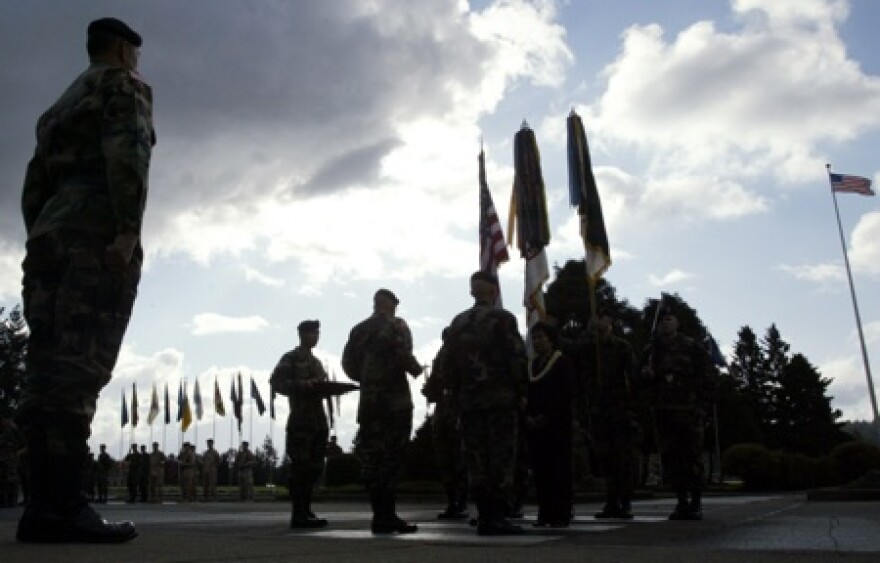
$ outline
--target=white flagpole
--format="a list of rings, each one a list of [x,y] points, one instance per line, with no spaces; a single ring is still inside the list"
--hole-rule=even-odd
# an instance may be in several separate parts
[[[880,424],[880,416],[878,416],[878,409],[870,367],[856,295],[843,231],[835,191],[830,189],[832,196],[838,227],[850,290],[861,348],[862,356],[872,409],[873,419],[875,425]],[[830,172],[830,164],[826,164],[826,169]]]

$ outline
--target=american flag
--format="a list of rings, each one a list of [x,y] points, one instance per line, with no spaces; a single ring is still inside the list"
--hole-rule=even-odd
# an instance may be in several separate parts
[[[874,196],[875,192],[871,188],[871,180],[867,178],[856,176],[832,173],[828,173],[832,191],[844,193],[855,193],[868,196]]]
[[[479,235],[480,239],[480,270],[491,273],[496,275],[499,264],[507,262],[509,258],[501,226],[487,183],[485,170],[484,153],[481,149],[479,156],[480,207]]]

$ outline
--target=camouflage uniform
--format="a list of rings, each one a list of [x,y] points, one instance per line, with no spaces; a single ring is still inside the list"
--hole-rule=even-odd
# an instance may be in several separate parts
[[[150,453],[149,462],[150,473],[149,478],[149,498],[151,502],[161,503],[164,499],[164,487],[165,465],[166,457],[164,453],[157,449],[155,449]]]
[[[217,501],[216,491],[217,477],[218,468],[221,462],[220,456],[217,450],[211,447],[202,454],[202,466],[203,488],[204,501]]]
[[[23,264],[23,308],[30,330],[26,373],[16,417],[29,449],[29,469],[32,495],[19,527],[20,537],[40,537],[40,514],[61,514],[66,518],[88,508],[81,495],[82,471],[98,395],[111,377],[136,296],[143,254],[138,241],[129,262],[121,271],[111,271],[105,264],[105,252],[119,234],[139,237],[146,200],[148,168],[155,136],[152,124],[152,95],[150,87],[133,71],[102,63],[92,63],[39,119],[36,129],[37,145],[26,172],[22,195],[22,212],[27,233],[26,254]]]
[[[518,424],[527,386],[525,346],[513,315],[490,304],[477,303],[474,307],[456,316],[448,329],[449,360],[443,371],[450,380],[450,386],[457,397],[460,410],[463,448],[468,475],[471,496],[477,504],[481,523],[488,526],[505,525],[504,515],[514,496],[515,474],[520,430]]]
[[[256,458],[253,452],[249,450],[241,449],[237,454],[235,460],[235,464],[239,472],[239,484],[240,500],[245,501],[254,501],[254,479],[253,470],[256,463]]]
[[[196,457],[194,449],[188,445],[184,445],[184,447],[181,451],[179,457],[180,477],[181,499],[184,502],[195,502],[196,498],[195,488],[196,466]]]
[[[150,485],[151,463],[151,457],[145,446],[141,446],[138,477],[138,490],[140,502],[147,502],[150,497]]]
[[[642,432],[636,412],[636,404],[639,381],[635,378],[637,363],[632,348],[627,341],[613,335],[599,341],[598,347],[595,339],[592,335],[579,340],[576,348],[581,377],[579,384],[582,389],[577,395],[587,397],[587,402],[580,403],[581,408],[588,406],[586,413],[580,413],[581,420],[588,417],[592,441],[598,455],[606,487],[606,503],[599,517],[630,517],[632,495],[636,483],[638,455],[642,439]]]
[[[293,505],[293,519],[308,520],[313,491],[323,471],[329,431],[329,427],[324,408],[324,397],[310,388],[313,384],[330,380],[320,362],[308,347],[300,346],[283,355],[274,369],[270,379],[271,386],[276,392],[287,396],[290,409],[286,429],[286,450],[292,465],[290,481],[290,488]]]
[[[354,327],[351,331],[343,352],[343,367],[350,378],[360,383],[360,397],[357,416],[359,446],[358,450],[362,457],[362,471],[364,482],[370,492],[374,516],[374,532],[377,522],[398,522],[395,507],[394,488],[401,475],[406,449],[411,436],[413,404],[406,372],[413,373],[412,340],[410,330],[403,319],[377,312]]]
[[[97,486],[98,502],[105,503],[108,501],[109,474],[115,465],[115,461],[105,450],[100,452],[96,461],[96,482]]]
[[[678,498],[679,503],[674,514],[688,512],[687,494],[691,495],[690,507],[695,511],[699,510],[704,474],[702,456],[706,410],[711,396],[713,383],[708,355],[705,349],[689,337],[677,333],[670,339],[658,338],[648,359],[654,375],[649,387],[663,470]]]
[[[137,450],[137,447],[134,443],[131,450],[124,459],[126,470],[126,481],[128,493],[128,502],[136,502],[138,494],[138,485],[140,470],[141,457]]]
[[[434,403],[435,407],[431,418],[432,436],[436,460],[440,470],[447,501],[447,506],[444,512],[439,514],[440,518],[466,517],[467,499],[467,471],[462,453],[460,421],[457,399],[448,387],[449,379],[442,374],[449,349],[444,346],[438,352],[433,363],[434,368],[430,378],[426,382],[422,391],[429,403]]]

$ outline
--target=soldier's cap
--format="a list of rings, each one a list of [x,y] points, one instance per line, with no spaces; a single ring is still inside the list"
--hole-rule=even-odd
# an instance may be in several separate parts
[[[499,287],[499,282],[497,276],[485,271],[478,271],[471,275],[471,281],[480,281],[492,284],[495,288]]]
[[[93,21],[88,25],[87,34],[90,35],[97,33],[102,33],[118,37],[137,47],[142,46],[142,39],[140,35],[123,22],[115,18],[101,18]]]
[[[374,302],[380,295],[392,301],[396,304],[399,304],[399,300],[393,292],[384,288],[380,288],[382,289],[377,290],[374,296]]]
[[[299,323],[297,329],[300,334],[319,331],[320,327],[320,323],[319,320],[306,320]]]

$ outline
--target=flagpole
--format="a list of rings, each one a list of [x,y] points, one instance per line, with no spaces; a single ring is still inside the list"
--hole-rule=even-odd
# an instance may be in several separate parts
[[[830,189],[833,201],[844,259],[858,332],[868,389],[872,407],[873,421],[875,425],[880,424],[880,419],[870,367],[857,300],[847,251],[835,191]],[[830,174],[830,164],[826,164],[826,169]]]

